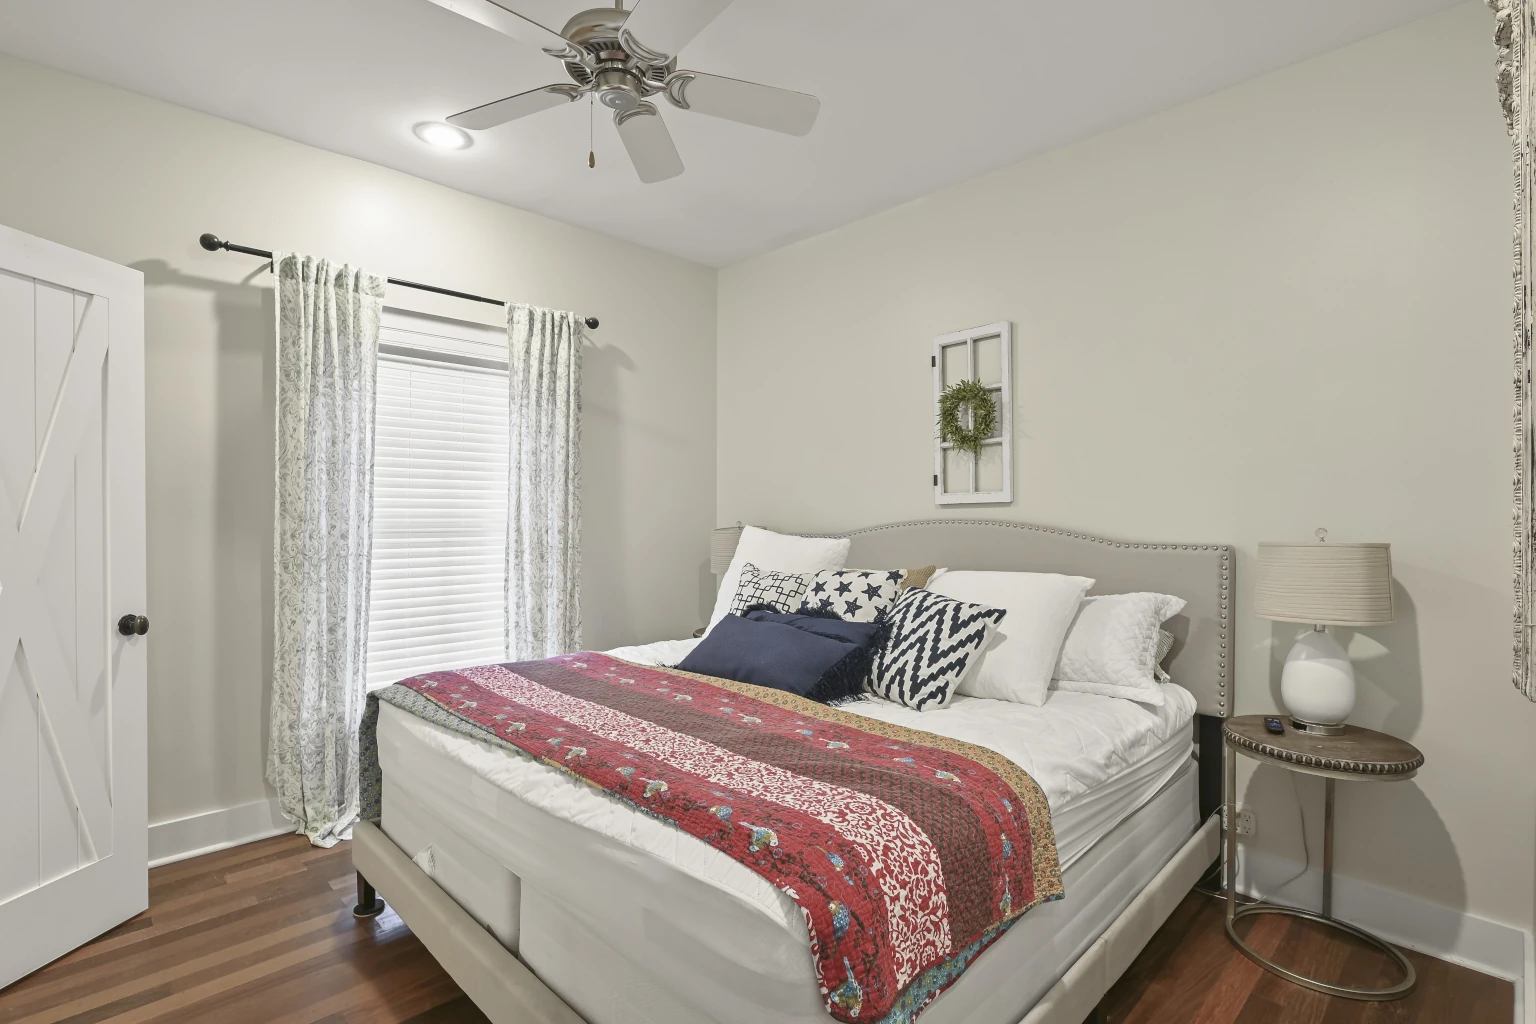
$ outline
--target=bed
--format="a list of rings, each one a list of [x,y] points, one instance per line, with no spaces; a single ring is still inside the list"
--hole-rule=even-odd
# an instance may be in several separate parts
[[[378,763],[384,777],[381,826],[359,823],[354,850],[364,911],[377,888],[492,1021],[587,1021],[591,1024],[724,1021],[817,1022],[829,1020],[814,978],[805,923],[796,905],[762,878],[703,843],[555,771],[385,706],[377,722]],[[1048,796],[1067,897],[1027,913],[921,1014],[926,1023],[1079,1024],[1218,853],[1219,723],[1229,713],[1231,552],[1226,546],[1125,543],[1029,525],[968,520],[895,524],[851,532],[850,568],[935,563],[952,567],[1075,573],[1096,577],[1096,594],[1154,590],[1184,596],[1188,606],[1169,626],[1174,635],[1167,703],[1162,709],[1092,694],[1055,692],[1043,708],[963,696],[943,711],[924,714],[884,702],[860,702],[845,710],[987,746],[1026,769]],[[635,664],[676,664],[689,642],[667,642],[609,652]]]

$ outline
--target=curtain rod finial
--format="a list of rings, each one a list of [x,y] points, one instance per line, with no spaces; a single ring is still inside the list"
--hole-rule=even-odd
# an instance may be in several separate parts
[[[202,248],[208,251],[217,251],[224,247],[225,243],[212,233],[204,233],[199,237],[199,242]]]
[[[585,317],[584,322],[587,328],[596,330],[599,326],[599,320],[595,317]]]

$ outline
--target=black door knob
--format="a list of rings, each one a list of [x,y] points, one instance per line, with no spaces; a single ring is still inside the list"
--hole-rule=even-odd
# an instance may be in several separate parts
[[[118,631],[122,636],[145,635],[149,630],[149,619],[142,615],[129,614],[121,617],[117,624]]]

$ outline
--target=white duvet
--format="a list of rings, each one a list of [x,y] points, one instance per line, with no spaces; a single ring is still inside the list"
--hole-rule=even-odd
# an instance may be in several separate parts
[[[746,867],[711,846],[565,774],[382,705],[378,730],[380,764],[386,775],[384,829],[414,857],[438,835],[463,862],[438,880],[453,893],[456,881],[473,904],[486,902],[509,871],[523,894],[506,909],[521,926],[518,954],[578,1011],[599,1024],[700,1024],[706,1020],[791,1024],[828,1020],[815,984],[804,918],[794,901]],[[1075,862],[1066,900],[1036,909],[999,944],[1008,954],[990,953],[924,1015],[940,1022],[1017,1020],[1160,867],[1194,827],[1191,778],[1164,788],[1188,763],[1195,700],[1185,690],[1168,685],[1166,707],[1153,708],[1117,698],[1053,691],[1041,708],[962,695],[944,710],[920,713],[875,699],[846,706],[849,711],[977,743],[1003,754],[1029,772],[1046,793],[1064,871]],[[609,654],[644,664],[676,665],[696,642],[678,641],[614,650]],[[1151,799],[1162,813],[1137,817],[1134,831],[1100,840]],[[498,870],[471,869],[469,855]]]
[[[845,704],[840,710],[985,746],[1019,765],[1042,787],[1050,807],[1062,869],[1066,867],[1161,787],[1189,756],[1194,743],[1190,724],[1197,709],[1194,696],[1175,684],[1164,684],[1165,706],[1156,707],[1122,699],[1053,689],[1042,707],[958,694],[944,710],[920,712],[879,698]],[[637,663],[657,666],[676,665],[701,641],[692,639],[613,649],[606,654]]]
[[[920,712],[873,698],[843,706],[850,712],[979,744],[1006,756],[1030,774],[1046,793],[1063,870],[1155,793],[1187,762],[1192,746],[1193,695],[1169,683],[1166,704],[1160,708],[1097,695],[1052,691],[1044,706],[1037,707],[990,699],[957,696],[945,710]],[[494,795],[498,790],[540,810],[659,859],[748,903],[805,939],[799,908],[766,880],[718,850],[567,775],[510,752],[489,746],[384,704],[379,725],[380,758],[386,775],[431,773],[430,760],[440,758],[470,770],[482,792],[471,799],[487,812],[500,803]],[[688,640],[616,649],[608,654],[644,665],[675,665],[697,641]]]

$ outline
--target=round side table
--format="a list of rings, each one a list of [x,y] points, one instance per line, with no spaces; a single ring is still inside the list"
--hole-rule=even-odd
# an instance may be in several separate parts
[[[1298,731],[1284,717],[1285,733],[1277,735],[1267,731],[1261,714],[1228,718],[1223,727],[1225,767],[1224,803],[1227,828],[1224,849],[1224,871],[1226,904],[1225,929],[1229,938],[1245,956],[1267,970],[1294,983],[1322,993],[1354,999],[1378,1001],[1402,998],[1413,990],[1416,980],[1414,968],[1400,951],[1374,935],[1332,917],[1333,831],[1336,781],[1399,781],[1412,778],[1424,761],[1423,753],[1406,741],[1361,727],[1347,726],[1340,735],[1316,735]],[[1322,913],[1268,903],[1236,906],[1236,758],[1239,754],[1288,770],[1325,778],[1325,802]],[[1385,988],[1367,989],[1326,983],[1285,968],[1251,949],[1233,928],[1237,919],[1258,914],[1277,914],[1318,922],[1365,941],[1391,958],[1403,973],[1403,980]]]

